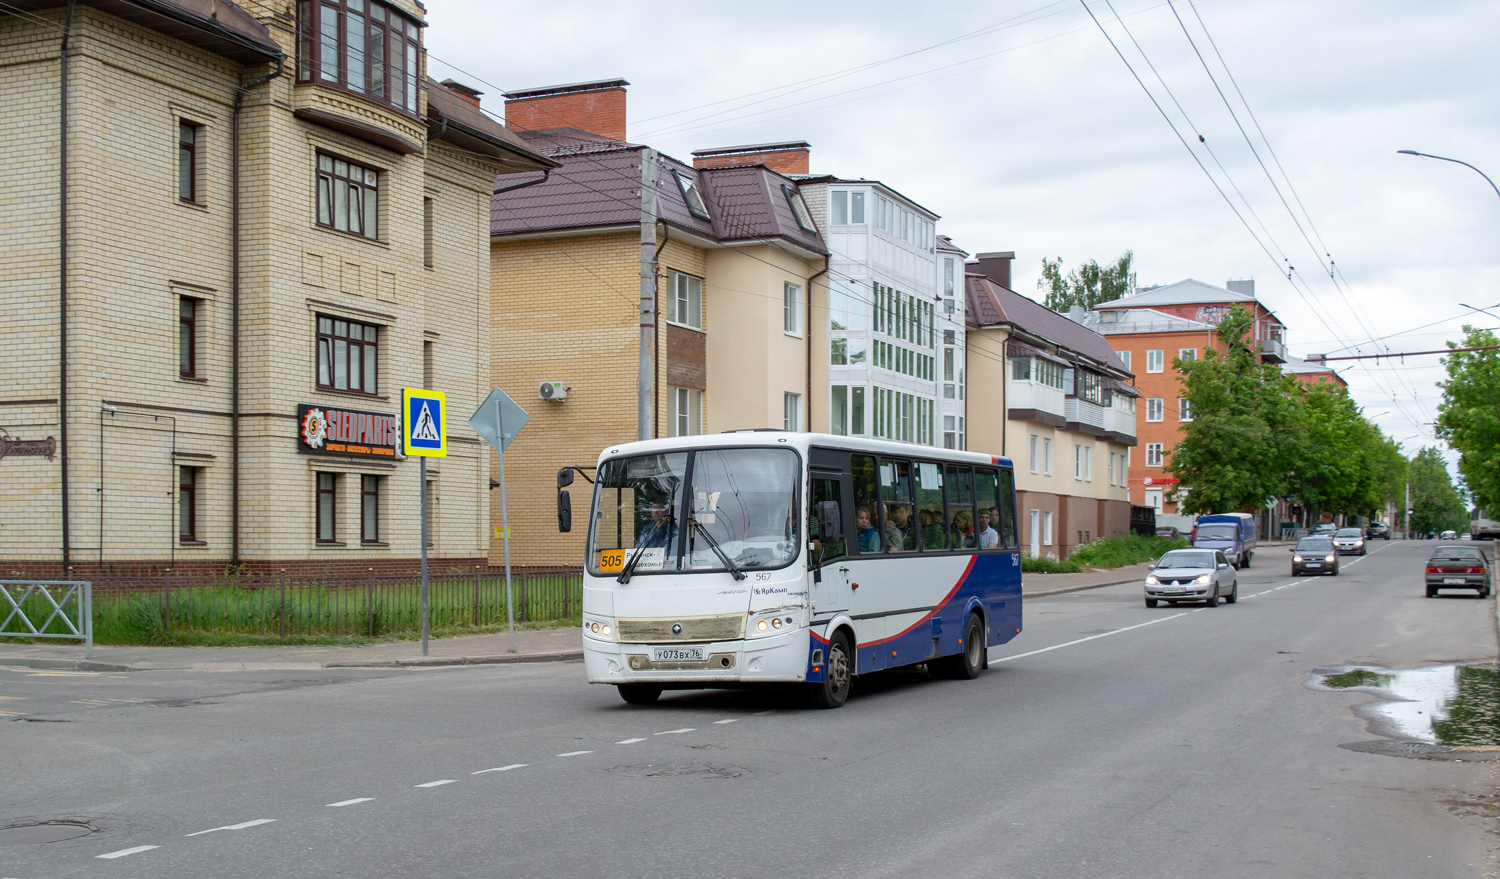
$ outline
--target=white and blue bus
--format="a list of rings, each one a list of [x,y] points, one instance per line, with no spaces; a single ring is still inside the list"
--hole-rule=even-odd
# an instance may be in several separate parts
[[[665,690],[801,682],[816,705],[842,706],[856,675],[924,663],[937,673],[972,679],[987,665],[987,647],[1011,641],[1022,629],[1022,583],[1012,464],[1009,460],[975,453],[829,435],[760,430],[626,443],[604,450],[594,468],[568,467],[559,473],[559,528],[571,530],[571,501],[564,489],[575,471],[595,471],[583,582],[583,646],[588,681],[615,685],[627,703],[650,704]]]

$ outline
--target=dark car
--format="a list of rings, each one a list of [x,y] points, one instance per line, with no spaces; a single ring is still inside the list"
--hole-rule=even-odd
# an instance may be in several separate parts
[[[1181,533],[1177,528],[1170,526],[1159,526],[1154,530],[1157,537],[1169,539],[1177,539]]]
[[[1336,533],[1338,529],[1336,524],[1331,522],[1317,523],[1311,532],[1311,535],[1332,537]]]
[[[1367,539],[1379,539],[1390,540],[1391,533],[1391,529],[1388,523],[1382,522],[1373,522],[1366,528],[1366,535]]]
[[[1301,539],[1292,550],[1292,561],[1291,572],[1294,577],[1306,573],[1330,573],[1337,575],[1339,571],[1339,556],[1331,536],[1309,536]]]
[[[1487,598],[1490,593],[1490,575],[1488,558],[1479,547],[1443,545],[1436,548],[1426,563],[1425,570],[1426,596],[1430,598],[1437,597],[1440,589],[1449,588],[1472,589],[1477,591],[1479,598]]]

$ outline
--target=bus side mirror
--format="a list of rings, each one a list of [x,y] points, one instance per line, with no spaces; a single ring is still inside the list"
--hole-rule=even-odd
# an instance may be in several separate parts
[[[570,494],[565,490],[559,490],[558,494],[557,507],[558,526],[559,532],[566,533],[571,531],[571,522],[572,516]]]
[[[574,480],[574,472],[570,467],[559,468],[557,476],[557,488],[560,490],[570,486]]]
[[[842,539],[841,517],[840,504],[836,501],[821,501],[816,504],[815,511],[819,523],[818,533],[813,537],[824,542],[833,542]]]

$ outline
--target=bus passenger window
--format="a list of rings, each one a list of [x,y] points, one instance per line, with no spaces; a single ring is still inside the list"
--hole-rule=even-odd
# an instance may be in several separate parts
[[[1000,524],[995,526],[999,530],[1002,548],[1013,551],[1020,549],[1020,544],[1015,501],[1013,470],[1001,470],[999,476]]]
[[[987,468],[977,468],[974,473],[977,512],[976,529],[978,549],[997,549],[1001,547],[1000,526],[1001,516],[997,493],[997,471]]]
[[[917,529],[922,551],[939,551],[948,549],[948,540],[944,524],[944,510],[942,488],[942,471],[939,464],[928,462],[919,462],[915,465],[917,480],[916,490],[917,504]]]
[[[888,553],[916,551],[916,523],[914,519],[914,502],[911,485],[911,466],[910,462],[881,459],[879,471],[880,479],[880,498],[884,506],[885,521],[882,533],[883,550]]]
[[[879,507],[876,489],[876,470],[874,457],[854,454],[851,458],[851,468],[855,510],[854,546],[859,554],[872,554],[881,552]]]
[[[946,469],[944,487],[950,536],[955,549],[975,549],[976,543],[974,500],[970,467],[950,465]]]

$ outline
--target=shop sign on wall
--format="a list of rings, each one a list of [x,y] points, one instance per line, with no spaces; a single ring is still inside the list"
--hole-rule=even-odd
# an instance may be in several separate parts
[[[300,404],[297,415],[299,448],[302,452],[397,459],[403,458],[399,419],[392,415],[346,410],[309,404]]]
[[[0,428],[0,459],[8,457],[33,456],[44,457],[49,461],[54,460],[57,450],[57,443],[55,437],[35,440],[24,440],[11,436],[4,428]]]

